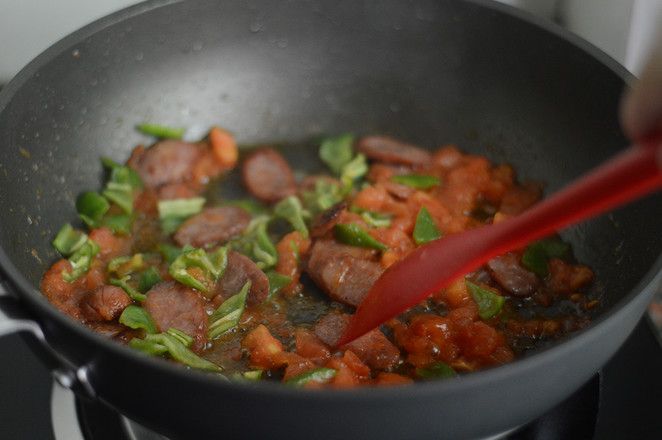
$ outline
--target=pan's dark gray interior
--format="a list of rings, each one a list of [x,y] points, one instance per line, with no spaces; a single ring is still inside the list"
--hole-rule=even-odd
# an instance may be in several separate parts
[[[56,258],[49,242],[62,224],[75,218],[74,200],[83,190],[100,187],[102,171],[100,155],[124,162],[135,145],[152,141],[136,132],[135,125],[146,122],[189,127],[188,136],[201,138],[212,125],[219,125],[235,133],[240,143],[297,142],[325,133],[386,134],[431,148],[451,142],[464,150],[486,155],[494,161],[513,163],[522,178],[547,182],[550,193],[627,145],[617,122],[618,103],[628,74],[613,61],[585,43],[554,27],[490,2],[373,0],[321,1],[209,1],[153,2],[138,6],[91,25],[57,44],[28,66],[0,93],[0,244],[5,254],[3,264],[21,272],[6,274],[18,284],[23,277],[36,289],[44,268]],[[595,268],[603,313],[630,293],[654,266],[662,248],[662,200],[655,196],[563,233],[573,244],[577,258]],[[152,426],[155,421],[132,405],[119,403],[112,389],[105,400]],[[435,398],[419,387],[396,395],[416,403],[416,393],[422,393],[420,403]],[[507,424],[496,421],[484,428],[452,428],[458,436]],[[301,411],[308,410],[308,399],[289,402]],[[398,403],[381,403],[383,411],[397,411]],[[571,388],[587,378],[590,371],[569,382]],[[515,422],[532,415],[529,408]],[[380,429],[397,435],[389,424]],[[623,339],[635,322],[626,324]],[[537,407],[524,400],[522,407]]]

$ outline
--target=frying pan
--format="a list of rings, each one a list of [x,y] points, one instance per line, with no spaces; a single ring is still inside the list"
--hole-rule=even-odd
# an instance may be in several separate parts
[[[124,162],[135,145],[151,142],[133,128],[144,121],[189,128],[190,137],[201,137],[212,124],[232,130],[242,146],[271,142],[299,142],[324,134],[384,134],[431,148],[452,142],[465,151],[514,165],[522,179],[544,180],[550,193],[626,146],[617,118],[618,101],[630,76],[621,66],[593,47],[553,25],[493,2],[440,0],[333,1],[203,0],[199,1],[152,1],[126,9],[81,29],[45,51],[16,76],[0,94],[0,264],[4,278],[0,332],[28,330],[26,341],[48,362],[58,380],[87,397],[97,399],[143,425],[174,438],[204,438],[225,436],[292,438],[478,438],[514,429],[550,409],[588,380],[618,348],[637,323],[660,282],[662,201],[659,194],[562,233],[579,259],[597,272],[593,295],[600,300],[590,326],[559,343],[544,347],[510,364],[453,379],[401,387],[313,392],[267,383],[251,385],[231,382],[142,355],[93,333],[52,308],[38,290],[41,273],[57,258],[49,242],[62,224],[75,218],[74,198],[84,190],[102,187],[101,155]],[[290,157],[296,167],[305,169],[309,156]]]

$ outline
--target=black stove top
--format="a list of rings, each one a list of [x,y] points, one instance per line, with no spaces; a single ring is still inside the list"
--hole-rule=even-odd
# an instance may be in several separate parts
[[[626,343],[610,362],[581,389],[566,401],[535,422],[507,438],[513,440],[591,439],[590,433],[594,432],[594,440],[619,440],[629,438],[643,440],[662,439],[662,351],[650,324],[647,319],[643,319]],[[0,339],[0,439],[45,440],[63,440],[54,434],[51,419],[51,392],[54,384],[49,373],[39,362],[19,336],[12,335]],[[81,431],[86,440],[123,439],[120,418],[103,407],[77,400],[76,409],[82,421]]]

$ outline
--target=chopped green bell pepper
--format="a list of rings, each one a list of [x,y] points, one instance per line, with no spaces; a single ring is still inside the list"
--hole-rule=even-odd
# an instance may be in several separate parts
[[[427,208],[424,205],[418,212],[414,229],[413,234],[414,241],[419,245],[441,238],[442,236],[437,227]]]
[[[374,238],[364,229],[356,223],[350,223],[346,224],[336,224],[334,227],[334,235],[337,240],[341,242],[352,246],[373,248],[379,250],[387,250],[390,248]]]

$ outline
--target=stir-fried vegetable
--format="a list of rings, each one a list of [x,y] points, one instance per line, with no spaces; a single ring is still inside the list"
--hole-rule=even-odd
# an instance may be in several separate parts
[[[440,379],[457,376],[457,372],[453,368],[447,364],[443,362],[435,362],[423,368],[417,368],[416,372],[418,376],[424,379]]]
[[[185,132],[185,128],[175,127],[169,127],[157,124],[149,124],[145,123],[139,125],[138,128],[142,133],[160,138],[167,139],[181,139]]]
[[[311,382],[318,382],[322,383],[327,382],[337,375],[337,370],[329,368],[322,367],[316,369],[310,370],[300,374],[285,381],[286,384],[291,385],[297,387],[302,387],[306,385]]]
[[[240,292],[224,301],[221,305],[210,317],[210,322],[209,326],[208,337],[212,339],[233,328],[238,324],[245,308],[247,295],[251,285],[250,281],[243,286]]]
[[[202,211],[204,205],[206,200],[202,197],[192,197],[194,198],[180,199],[160,200],[158,203],[158,210],[163,232],[167,234],[174,232],[186,219]]]
[[[522,256],[522,264],[534,272],[542,278],[547,277],[548,273],[547,262],[552,258],[566,258],[568,255],[571,247],[566,243],[552,239],[535,242],[529,245],[527,250]]]
[[[548,239],[494,260],[487,267],[456,280],[358,341],[335,347],[355,306],[360,305],[376,281],[403,257],[442,243],[454,234],[498,220],[498,216],[525,209],[537,195],[482,159],[447,147],[432,153],[379,136],[358,139],[349,134],[321,140],[316,171],[327,166],[326,172],[305,176],[290,166],[275,148],[253,148],[244,156],[230,133],[215,126],[206,138],[196,143],[160,141],[150,148],[136,148],[126,166],[102,157],[109,179],[99,192],[83,192],[75,203],[85,231],[65,223],[52,242],[63,257],[42,279],[43,291],[56,306],[84,324],[114,336],[137,350],[238,381],[277,380],[298,388],[347,387],[445,378],[513,360],[516,350],[533,349],[536,341],[561,335],[584,324],[582,316],[541,317],[538,309],[558,300],[575,301],[575,309],[590,309],[583,291],[594,275],[586,266],[572,265],[568,244]],[[140,129],[161,139],[181,137],[183,130],[146,124]],[[424,273],[439,270],[435,261],[423,258],[415,263]],[[241,180],[247,193],[227,191],[226,183]],[[398,279],[399,290],[425,279]],[[394,304],[379,305],[387,312]]]
[[[189,269],[196,267],[201,269],[206,277],[215,280],[221,277],[227,266],[227,248],[223,247],[212,253],[208,253],[203,249],[195,249],[188,251],[182,253],[171,263],[169,271],[173,278],[181,283],[195,288],[203,292],[207,292],[207,286],[190,272]]]
[[[52,243],[55,249],[63,255],[68,256],[72,254],[87,241],[88,237],[83,231],[75,230],[68,222],[61,227]]]
[[[478,314],[485,321],[490,319],[500,312],[505,302],[505,297],[499,295],[488,289],[470,281],[466,280],[465,282],[478,306]]]
[[[434,176],[417,174],[404,174],[402,175],[395,175],[390,178],[391,181],[409,186],[413,188],[420,189],[427,189],[438,185],[441,183],[440,179]]]
[[[413,235],[414,241],[419,245],[441,238],[441,235],[436,225],[427,208],[424,205],[419,211],[417,215]]]
[[[334,226],[334,234],[337,240],[341,242],[352,246],[373,248],[379,250],[387,250],[390,248],[374,238],[364,229],[356,223],[351,223],[347,224],[339,224]]]
[[[119,322],[133,329],[143,329],[149,334],[154,334],[158,332],[157,326],[150,315],[144,308],[134,305],[127,306],[119,317]]]
[[[72,267],[72,271],[63,273],[63,278],[65,281],[72,282],[78,279],[78,278],[89,270],[92,259],[100,250],[100,246],[92,240],[88,238],[81,246],[77,248],[75,252],[70,256],[68,260]]]

